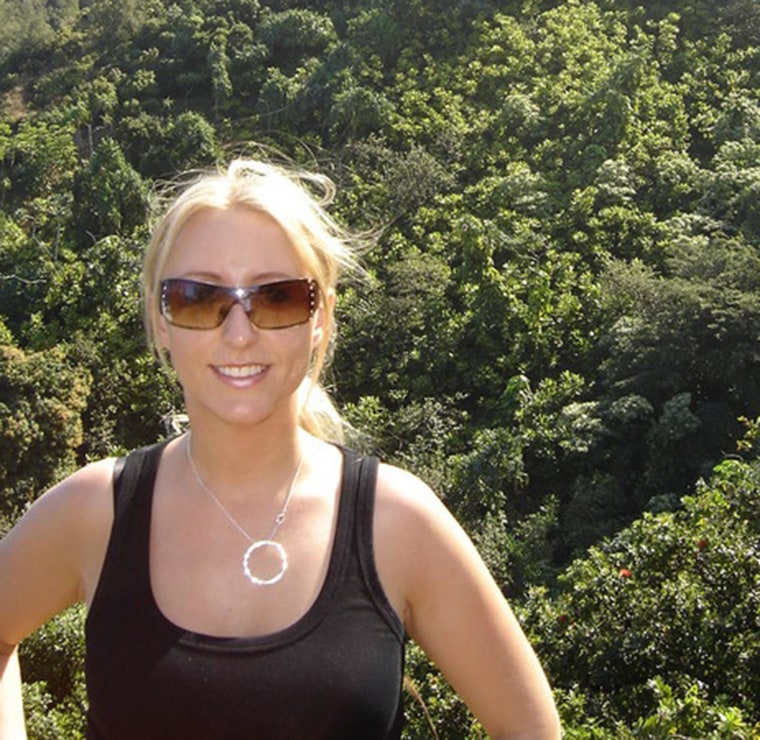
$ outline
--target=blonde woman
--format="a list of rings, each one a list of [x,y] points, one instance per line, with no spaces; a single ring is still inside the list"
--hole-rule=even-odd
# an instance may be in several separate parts
[[[340,447],[340,422],[318,381],[331,342],[336,285],[341,272],[355,264],[349,241],[323,209],[331,190],[325,179],[295,175],[262,162],[237,160],[224,171],[206,174],[186,187],[171,204],[148,246],[144,275],[146,322],[156,353],[173,368],[182,388],[190,431],[116,461],[111,458],[86,466],[42,496],[0,544],[0,653],[4,666],[0,697],[0,737],[25,738],[15,646],[50,617],[76,601],[87,603],[88,738],[110,740],[276,738],[399,738],[403,726],[402,690],[405,639],[412,637],[438,665],[493,738],[557,738],[561,732],[546,677],[517,622],[469,539],[430,489],[412,474]],[[326,198],[312,195],[320,185]]]

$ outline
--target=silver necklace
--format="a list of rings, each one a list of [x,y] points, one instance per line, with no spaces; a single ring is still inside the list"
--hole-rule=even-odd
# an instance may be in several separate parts
[[[192,455],[190,433],[188,432],[185,446],[188,460],[195,478],[201,488],[211,499],[228,521],[247,539],[250,544],[243,555],[242,562],[243,573],[253,585],[260,586],[274,585],[282,579],[288,567],[288,560],[285,548],[273,539],[285,519],[289,505],[304,457],[299,458],[295,471],[290,483],[284,504],[275,518],[273,527],[267,539],[254,540],[232,516],[208,486],[199,474]],[[280,569],[275,575],[269,578],[260,578],[253,573],[250,566],[250,560],[254,553],[265,548],[273,550],[279,559]]]

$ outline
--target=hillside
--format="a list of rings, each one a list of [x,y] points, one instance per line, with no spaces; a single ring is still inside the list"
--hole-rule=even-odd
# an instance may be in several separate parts
[[[79,463],[153,441],[166,433],[164,419],[181,408],[178,392],[149,355],[142,334],[138,270],[157,188],[186,170],[213,165],[239,153],[287,159],[330,175],[339,186],[335,214],[352,228],[379,234],[365,256],[368,281],[347,286],[339,300],[340,337],[330,374],[335,398],[362,437],[355,442],[424,476],[472,532],[504,589],[555,659],[554,679],[567,696],[567,718],[590,733],[635,726],[670,701],[683,711],[692,686],[700,686],[698,716],[710,723],[710,707],[733,708],[746,726],[760,722],[755,687],[760,649],[749,637],[760,569],[749,532],[721,562],[741,564],[748,592],[732,594],[738,615],[724,641],[749,641],[734,653],[716,641],[704,653],[737,656],[722,668],[747,679],[726,688],[711,674],[652,662],[635,681],[639,708],[609,708],[620,678],[595,668],[574,675],[568,646],[541,620],[566,613],[567,584],[597,578],[598,554],[659,527],[682,532],[694,507],[707,506],[716,529],[751,516],[746,480],[755,480],[760,388],[760,11],[752,0],[669,2],[440,0],[315,2],[106,0],[83,2],[0,1],[0,408],[2,515],[6,524],[35,496]],[[434,679],[413,654],[410,665],[442,727],[468,727],[466,716]],[[705,503],[726,481],[726,458],[736,459],[744,484],[731,477],[733,512]],[[654,650],[651,634],[636,649]],[[70,696],[69,683],[51,695]]]

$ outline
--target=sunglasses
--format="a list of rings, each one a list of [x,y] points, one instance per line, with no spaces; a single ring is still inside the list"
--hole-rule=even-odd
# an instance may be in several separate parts
[[[283,280],[254,286],[237,288],[215,285],[188,279],[171,278],[162,280],[160,310],[163,317],[172,325],[183,328],[204,330],[217,328],[223,323],[233,306],[240,305],[246,313],[251,324],[260,329],[282,329],[306,323],[313,315],[317,307],[318,297],[317,281],[306,278]]]

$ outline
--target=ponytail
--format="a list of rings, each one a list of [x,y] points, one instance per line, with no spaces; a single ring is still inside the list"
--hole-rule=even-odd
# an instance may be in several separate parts
[[[343,443],[345,438],[346,424],[327,391],[319,384],[312,381],[311,377],[306,376],[299,389],[299,424],[304,430],[318,438],[339,444]]]

